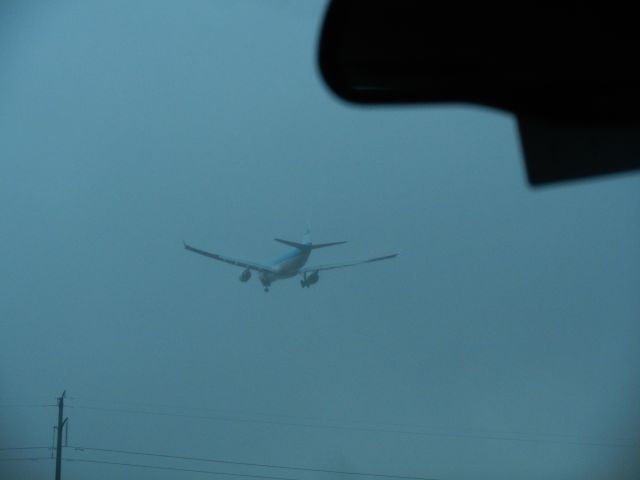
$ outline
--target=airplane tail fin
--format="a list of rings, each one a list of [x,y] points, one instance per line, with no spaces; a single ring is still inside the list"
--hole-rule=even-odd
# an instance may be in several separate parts
[[[303,243],[307,244],[311,244],[312,242],[311,234],[311,230],[310,226],[308,222],[306,222],[306,227],[305,232],[303,236]]]
[[[306,244],[301,243],[287,240],[276,238],[275,241],[279,242],[298,249],[302,250],[311,249],[311,250],[321,248],[342,244],[346,243],[345,241],[325,243],[319,244],[306,243]]]

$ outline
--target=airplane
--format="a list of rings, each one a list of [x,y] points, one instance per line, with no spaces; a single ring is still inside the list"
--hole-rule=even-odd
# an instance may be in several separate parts
[[[294,248],[292,250],[268,264],[259,263],[241,260],[221,255],[196,248],[183,241],[184,249],[226,263],[244,268],[239,278],[240,282],[246,282],[252,277],[252,272],[256,272],[265,292],[269,291],[271,284],[276,281],[293,277],[297,275],[301,276],[300,284],[302,288],[308,288],[319,281],[319,272],[329,270],[360,265],[395,258],[399,253],[388,254],[359,261],[304,267],[313,250],[347,243],[343,241],[315,244],[311,242],[308,230],[302,243],[277,238],[273,240]]]

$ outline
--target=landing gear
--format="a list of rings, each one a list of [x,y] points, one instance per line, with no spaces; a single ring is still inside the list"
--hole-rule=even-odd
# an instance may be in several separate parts
[[[269,288],[272,282],[272,278],[270,278],[269,274],[262,272],[259,277],[261,283],[264,288],[264,293],[269,292]]]
[[[319,276],[318,271],[315,271],[310,274],[308,276],[306,271],[303,275],[303,279],[300,282],[301,287],[304,288],[310,288],[310,286],[318,282],[319,280]]]

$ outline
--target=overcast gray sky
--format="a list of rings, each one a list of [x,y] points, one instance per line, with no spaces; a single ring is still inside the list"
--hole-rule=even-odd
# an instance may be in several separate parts
[[[532,190],[526,184],[514,117],[496,111],[464,106],[361,109],[339,102],[322,84],[314,60],[324,1],[177,0],[3,2],[0,8],[0,259],[0,471],[2,478],[53,478],[53,460],[6,460],[50,456],[49,450],[1,450],[16,447],[49,446],[56,415],[55,397],[68,390],[69,445],[256,463],[446,479],[556,479],[638,478],[640,454],[640,176],[635,174]],[[397,260],[322,274],[318,285],[302,290],[296,279],[279,282],[266,295],[255,278],[246,284],[238,282],[239,269],[185,252],[181,240],[224,254],[263,262],[287,250],[272,238],[300,239],[309,221],[315,242],[349,240],[346,245],[314,252],[309,262],[325,263],[401,251]],[[201,462],[67,448],[63,458],[316,480],[359,478],[347,475]],[[212,474],[64,461],[62,478],[181,479],[216,477]]]

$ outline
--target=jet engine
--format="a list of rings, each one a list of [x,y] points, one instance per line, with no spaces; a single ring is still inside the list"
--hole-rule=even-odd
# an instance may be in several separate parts
[[[250,269],[246,268],[241,274],[239,278],[240,281],[243,282],[247,282],[251,277],[251,273]]]
[[[305,272],[303,279],[300,283],[302,288],[308,288],[319,281],[319,271],[315,271],[308,275]]]

